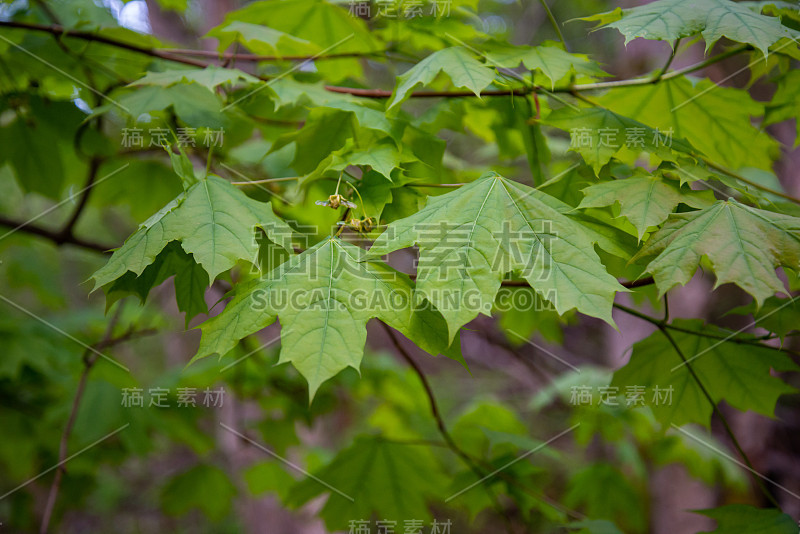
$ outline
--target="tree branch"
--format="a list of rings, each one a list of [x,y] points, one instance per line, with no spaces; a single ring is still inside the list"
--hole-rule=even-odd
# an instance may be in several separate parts
[[[68,453],[68,444],[77,416],[84,393],[89,373],[99,358],[99,354],[87,348],[82,357],[84,365],[68,419],[60,440],[58,462],[59,466],[56,471],[48,496],[41,523],[39,533],[43,534],[47,533],[65,470],[64,466]],[[121,313],[122,306],[120,306],[110,321],[103,339],[92,347],[96,352],[137,337],[141,337],[155,333],[155,329],[148,329],[137,331],[131,329],[124,334],[115,338],[111,336]]]
[[[651,323],[659,329],[663,327],[673,331],[680,332],[736,344],[755,346],[767,349],[795,355],[800,355],[796,352],[782,347],[776,347],[764,344],[754,339],[739,338],[732,335],[727,336],[709,333],[685,328],[668,323],[664,320],[657,319],[639,311],[614,302],[614,307],[626,313]]]
[[[58,25],[45,25],[13,21],[0,21],[0,27],[5,27],[45,32],[53,34],[102,43],[165,60],[202,68],[213,65],[209,62],[183,57],[176,54],[173,49],[160,49],[143,47],[90,32],[66,29]],[[610,89],[618,87],[645,85],[654,83],[652,77],[574,85],[547,90],[537,87],[483,91],[480,96],[523,96],[533,92],[550,93],[571,93]],[[666,80],[696,71],[740,53],[751,49],[751,45],[740,45],[693,65],[664,74],[659,80]],[[331,92],[347,94],[367,98],[389,98],[393,92],[389,90],[355,88],[327,85],[325,89]],[[438,97],[451,98],[476,96],[472,91],[421,91],[409,94],[412,98],[425,98]],[[182,54],[198,52],[183,49]],[[313,59],[298,56],[294,59]],[[263,80],[268,80],[267,76],[259,78]],[[369,54],[359,54],[364,56]]]
[[[482,469],[473,461],[471,457],[456,444],[449,432],[443,419],[440,411],[433,391],[423,371],[401,344],[391,327],[381,322],[384,329],[387,333],[398,353],[416,373],[425,391],[429,401],[430,408],[440,434],[446,443],[449,449],[455,453],[473,472],[479,480],[483,479],[486,475]],[[496,510],[501,516],[508,520],[491,488],[486,488],[487,493],[494,502]],[[510,524],[507,523],[510,532]]]
[[[203,68],[209,66],[209,63],[192,59],[176,56],[162,51],[158,49],[143,47],[90,32],[67,29],[59,25],[45,25],[16,21],[0,21],[0,27],[4,27],[22,29],[50,33],[56,36],[65,36],[108,45],[157,58],[184,64]]]
[[[290,55],[282,56],[227,52],[222,53],[206,50],[185,49],[177,48],[163,48],[157,50],[163,53],[216,59],[223,60],[246,61],[256,62],[267,61],[298,61],[321,60],[343,58],[355,58],[379,55],[384,53],[384,51],[367,52],[352,52],[334,53],[322,55]]]
[[[68,244],[73,245],[90,250],[107,254],[115,247],[76,237],[77,236],[64,236],[61,231],[50,230],[30,223],[15,221],[0,214],[0,226],[12,228],[12,231],[20,231],[47,239],[58,245]],[[8,235],[9,232],[4,235]]]
[[[78,204],[75,209],[70,218],[64,226],[61,232],[63,239],[68,239],[73,237],[72,233],[74,227],[81,215],[88,202],[91,193],[96,180],[97,175],[102,159],[97,157],[92,157],[89,162],[89,169],[86,184],[82,191]]]
[[[739,443],[727,420],[708,391],[674,339],[667,329],[665,324],[660,324],[659,329],[668,340],[685,365],[705,397],[711,405],[713,411],[717,416],[721,422],[726,433],[729,437],[738,453],[752,474],[757,472],[746,454]],[[769,502],[779,509],[780,507],[776,500],[768,490],[759,477],[752,477]]]

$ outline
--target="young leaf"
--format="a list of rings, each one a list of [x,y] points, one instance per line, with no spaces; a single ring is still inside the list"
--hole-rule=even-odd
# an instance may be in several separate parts
[[[713,338],[680,331],[670,332],[689,364],[685,365],[675,349],[660,330],[635,344],[629,362],[615,373],[611,385],[619,388],[623,392],[630,386],[645,386],[643,402],[652,409],[655,416],[664,426],[696,423],[709,426],[713,408],[689,370],[690,365],[715,403],[725,400],[728,404],[742,411],[750,410],[772,417],[778,397],[796,390],[771,374],[771,369],[778,371],[800,371],[799,367],[784,353],[761,347],[721,340],[729,336],[728,332],[702,323],[698,320],[676,320],[673,325],[690,331],[717,336]],[[656,387],[661,393],[656,399]]]
[[[728,282],[734,283],[752,295],[759,304],[775,293],[786,291],[774,268],[781,266],[795,269],[800,267],[800,218],[750,207],[730,199],[726,201],[718,201],[709,207],[698,211],[671,215],[665,225],[648,240],[632,260],[657,256],[646,266],[646,271],[653,275],[661,295],[676,285],[684,285],[691,279],[703,256],[707,256],[717,279],[715,287]]]
[[[387,105],[387,109],[391,109],[406,100],[410,92],[419,84],[425,85],[430,84],[439,73],[443,71],[448,75],[456,87],[466,87],[477,95],[493,81],[495,74],[493,70],[474,58],[471,54],[461,47],[450,47],[436,52],[428,56],[402,75],[398,76],[394,94]]]
[[[495,296],[506,273],[513,272],[525,278],[542,297],[553,303],[560,314],[576,307],[580,312],[600,318],[612,324],[611,309],[615,292],[623,289],[613,277],[607,273],[594,250],[592,240],[580,224],[563,213],[569,209],[552,197],[494,174],[488,174],[472,183],[442,196],[429,198],[427,205],[417,213],[394,223],[377,239],[370,251],[371,255],[381,255],[416,244],[421,247],[417,275],[417,290],[441,312],[447,321],[451,337],[465,324],[481,313],[490,315]]]
[[[213,37],[219,39],[218,51],[223,52],[228,49],[230,45],[237,41],[256,54],[281,56],[286,55],[311,55],[320,51],[319,47],[308,41],[262,25],[239,21],[235,21],[217,27],[209,31],[206,37]]]
[[[658,225],[666,219],[680,203],[697,208],[708,207],[713,201],[713,195],[708,195],[688,189],[682,191],[677,182],[654,175],[639,173],[633,177],[595,184],[583,190],[585,197],[577,208],[612,206],[618,202],[621,208],[621,215],[627,218],[636,227],[640,241],[648,228]]]
[[[633,39],[639,37],[673,42],[677,39],[701,33],[705,40],[707,52],[722,36],[735,41],[750,44],[760,50],[766,57],[770,46],[785,37],[792,39],[792,33],[788,28],[782,25],[779,18],[762,15],[746,6],[730,0],[658,0],[651,3],[629,9],[618,8],[610,12],[595,15],[582,19],[589,21],[599,21],[602,27],[616,28],[624,35],[626,44]]]
[[[291,241],[292,230],[283,220],[274,215],[269,204],[255,201],[225,180],[216,176],[210,176],[198,182],[149,219],[112,255],[107,264],[94,274],[95,289],[117,279],[129,271],[139,276],[170,241],[180,241],[184,250],[193,255],[195,259],[205,270],[212,281],[222,272],[230,268],[239,260],[254,261],[258,253],[254,231],[257,226],[264,229],[272,239],[288,251],[293,252]]]
[[[512,69],[518,68],[521,62],[529,70],[539,70],[550,80],[552,89],[557,81],[564,79],[568,74],[577,74],[592,77],[609,76],[596,63],[583,54],[572,54],[557,46],[523,46],[505,46],[493,48],[487,55],[490,64]]]
[[[440,318],[441,332],[434,332],[434,310],[415,310],[411,280],[382,262],[366,261],[364,250],[332,236],[292,258],[262,278],[245,284],[221,314],[210,319],[200,326],[203,333],[195,360],[216,353],[221,356],[232,350],[239,340],[270,325],[279,317],[281,322],[281,350],[279,363],[291,362],[308,381],[310,399],[322,383],[348,367],[359,369],[366,341],[366,323],[374,316],[402,332],[432,354],[446,353],[450,344],[444,333],[444,324]]]
[[[259,79],[238,69],[223,68],[211,65],[203,69],[179,69],[160,72],[149,72],[143,77],[129,85],[133,86],[154,85],[162,87],[169,87],[176,84],[193,82],[205,87],[210,91],[214,91],[217,86],[226,83],[233,83],[241,80],[247,83],[259,83]]]

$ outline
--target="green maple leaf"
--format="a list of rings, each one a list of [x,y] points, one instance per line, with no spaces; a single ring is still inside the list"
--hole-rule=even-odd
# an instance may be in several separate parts
[[[800,265],[800,218],[750,207],[730,199],[726,201],[718,201],[711,206],[702,210],[671,215],[663,227],[650,237],[632,260],[657,256],[646,266],[646,271],[653,275],[661,295],[676,285],[684,285],[691,279],[703,256],[707,257],[717,278],[715,287],[728,282],[734,283],[752,295],[760,305],[767,298],[786,289],[774,271],[779,266],[797,269]]]
[[[314,473],[318,480],[305,479],[291,489],[288,500],[291,506],[300,506],[326,492],[330,495],[319,514],[331,531],[347,528],[349,522],[355,519],[367,520],[374,516],[384,520],[396,521],[401,524],[410,518],[430,521],[431,515],[426,505],[426,499],[440,497],[445,487],[443,483],[446,476],[438,467],[430,453],[420,448],[392,442],[376,437],[359,437],[352,446],[338,454],[331,463]],[[320,484],[319,480],[325,481],[325,485]]]
[[[555,83],[570,74],[575,74],[593,77],[609,76],[596,63],[583,54],[572,54],[557,46],[524,46],[499,46],[488,52],[486,56],[490,64],[513,69],[518,67],[522,63],[528,71],[538,70],[550,80],[551,88],[555,88]]]
[[[308,381],[311,399],[322,383],[348,367],[359,369],[366,341],[366,323],[372,318],[378,318],[411,338],[417,345],[431,353],[461,356],[455,342],[451,350],[443,319],[433,309],[413,305],[413,284],[409,278],[381,262],[365,261],[365,251],[337,238],[327,238],[281,265],[261,278],[243,285],[222,313],[200,325],[203,333],[195,360],[216,353],[222,356],[233,349],[239,340],[268,326],[280,317],[282,331],[279,363],[291,362]]]
[[[593,239],[583,226],[565,214],[570,208],[554,198],[528,187],[508,180],[496,174],[489,174],[453,192],[429,199],[425,208],[407,218],[393,222],[369,250],[372,255],[381,255],[416,244],[420,245],[420,258],[417,273],[417,290],[441,312],[447,321],[451,336],[480,313],[490,315],[495,296],[507,272],[519,274],[528,281],[538,294],[555,305],[557,311],[562,314],[573,308],[611,323],[611,308],[616,291],[624,289],[604,268],[593,248]]]
[[[280,2],[264,3],[254,3],[228,14],[226,18],[232,22],[243,21],[252,25],[263,25],[283,33],[294,39],[305,40],[324,48],[336,45],[329,53],[352,52],[364,52],[378,49],[378,42],[371,33],[365,22],[359,18],[351,16],[346,7],[322,0],[285,0]]]
[[[431,83],[441,71],[446,73],[456,87],[466,87],[477,95],[491,83],[495,76],[494,70],[479,61],[463,48],[459,47],[451,47],[435,52],[428,56],[402,75],[397,77],[397,81],[394,93],[387,106],[387,111],[406,100],[413,89],[419,84],[426,85]]]
[[[205,87],[210,91],[214,91],[217,86],[226,83],[233,83],[241,80],[247,83],[259,83],[259,79],[238,69],[223,68],[211,65],[203,69],[177,69],[160,72],[149,72],[143,77],[130,84],[131,86],[152,85],[163,87],[169,87],[176,84],[193,82]]]
[[[620,157],[624,150],[628,152],[628,160],[635,161],[642,150],[651,153],[663,160],[674,161],[677,153],[691,154],[695,151],[692,146],[681,138],[670,137],[663,131],[656,130],[636,120],[602,107],[582,108],[563,107],[553,111],[543,122],[547,124],[571,133],[572,139],[570,150],[580,153],[584,160],[597,172],[614,157]]]
[[[752,125],[751,118],[764,115],[764,105],[752,99],[746,90],[719,87],[709,80],[692,80],[683,76],[647,86],[616,89],[599,99],[600,103],[615,112],[631,117],[663,132],[672,130],[674,137],[685,139],[695,148],[713,160],[735,169],[748,166],[771,169],[773,157],[778,155],[778,143],[765,132]]]
[[[778,397],[796,390],[771,374],[771,369],[778,371],[800,370],[785,353],[752,345],[720,341],[730,335],[726,331],[704,324],[699,320],[676,320],[672,324],[686,330],[714,335],[720,339],[679,331],[669,332],[715,403],[725,400],[728,404],[742,411],[750,410],[772,417]],[[651,408],[656,418],[664,425],[694,423],[710,426],[712,406],[674,348],[659,330],[649,337],[635,344],[629,363],[615,372],[611,385],[619,388],[623,394],[628,386],[645,386],[644,404]],[[654,399],[656,386],[663,392],[659,403]],[[662,395],[671,387],[672,392],[670,401]]]
[[[185,252],[193,255],[196,262],[202,266],[212,281],[222,272],[232,267],[239,260],[254,261],[259,251],[255,236],[255,228],[263,228],[273,241],[292,253],[291,228],[273,213],[269,204],[255,201],[225,180],[214,175],[199,181],[141,225],[111,257],[107,263],[93,275],[96,288],[107,284],[130,272],[138,276],[153,263],[160,252],[172,241],[180,241]]]
[[[226,123],[226,119],[222,111],[220,101],[212,91],[198,83],[177,83],[168,87],[162,87],[150,85],[139,88],[132,92],[117,97],[117,101],[129,111],[130,116],[135,119],[144,114],[163,110],[170,107],[175,111],[176,115],[190,126],[213,128],[220,128]],[[100,109],[108,110],[117,108],[109,104]]]
[[[792,517],[776,509],[760,509],[752,506],[740,504],[734,504],[712,509],[696,510],[695,512],[709,517],[717,521],[717,528],[712,532],[705,532],[701,534],[737,534],[743,532],[755,534],[796,534],[798,530],[797,524]]]
[[[622,215],[636,227],[640,241],[648,228],[661,224],[680,203],[697,208],[704,208],[713,203],[713,196],[708,192],[697,192],[685,187],[683,191],[678,182],[642,172],[631,177],[592,185],[583,190],[585,196],[578,208],[603,207],[619,203]]]
[[[761,51],[766,57],[770,46],[785,37],[792,38],[792,32],[786,27],[782,25],[779,18],[762,15],[746,6],[729,0],[659,0],[648,4],[628,9],[617,8],[613,11],[584,18],[589,21],[599,21],[602,27],[615,28],[625,36],[626,42],[639,37],[650,39],[671,41],[701,33],[706,43],[707,51],[722,37],[726,37],[734,41],[750,44]]]
[[[128,271],[120,277],[107,285],[104,289],[106,293],[106,310],[119,299],[129,295],[135,295],[144,303],[153,287],[158,286],[174,274],[174,283],[177,305],[179,310],[186,313],[185,321],[187,325],[194,316],[208,311],[204,296],[209,283],[208,273],[196,263],[191,255],[184,252],[177,240],[167,244],[152,263],[146,267],[138,277],[134,272]]]
[[[266,26],[239,21],[234,21],[212,29],[206,36],[217,38],[219,42],[217,49],[222,52],[228,49],[230,45],[236,42],[240,43],[256,54],[281,56],[288,55],[309,55],[320,52],[320,48],[307,40],[296,37]]]

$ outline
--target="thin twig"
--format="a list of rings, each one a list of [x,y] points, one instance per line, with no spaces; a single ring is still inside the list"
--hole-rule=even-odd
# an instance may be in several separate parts
[[[0,226],[4,226],[26,233],[48,239],[58,245],[69,244],[95,251],[108,254],[115,246],[103,244],[73,236],[65,236],[59,231],[54,231],[24,222],[16,221],[0,215]]]
[[[43,534],[47,533],[57,499],[65,469],[63,465],[68,454],[68,444],[78,413],[88,379],[89,374],[99,357],[99,351],[134,338],[152,334],[157,331],[150,329],[137,331],[131,330],[120,336],[113,338],[113,331],[121,314],[122,306],[119,306],[114,315],[110,320],[103,338],[91,348],[98,352],[87,349],[82,356],[84,367],[79,381],[65,428],[60,439],[58,460],[60,465],[57,469],[49,491],[48,498],[44,509],[39,532]]]
[[[0,27],[5,27],[38,31],[101,43],[165,60],[202,68],[213,65],[213,63],[192,59],[159,49],[143,47],[90,32],[66,29],[58,25],[45,25],[14,21],[0,21]],[[652,84],[652,77],[573,85],[547,90],[546,93],[571,93],[611,89],[618,87],[645,85]],[[753,48],[749,45],[740,45],[693,65],[667,73],[660,78],[666,80],[696,71]],[[327,85],[326,90],[337,93],[343,93],[366,98],[390,98],[393,92],[389,90],[356,88]],[[420,91],[409,94],[412,98],[447,97],[455,98],[476,96],[472,91]],[[526,95],[532,92],[546,92],[538,86],[505,90],[493,90],[481,92],[480,96],[491,96]],[[268,77],[258,77],[263,80],[268,80]],[[375,52],[360,54],[366,56]],[[182,54],[188,52],[183,49]]]
[[[547,3],[546,0],[539,0],[544,9],[549,20],[564,48],[569,53],[569,47],[560,27],[552,12]]]
[[[94,157],[89,160],[89,169],[86,184],[82,191],[80,198],[76,207],[72,214],[62,229],[61,233],[65,239],[71,238],[74,227],[81,215],[88,202],[91,193],[93,189],[102,160],[102,158]]]
[[[705,397],[711,405],[713,411],[717,416],[721,422],[725,431],[738,453],[741,457],[751,473],[757,473],[750,460],[740,445],[727,420],[691,365],[688,361],[677,343],[667,329],[665,325],[661,324],[658,328],[668,340],[685,365]],[[771,504],[779,509],[779,504],[763,483],[759,477],[752,478]]]
[[[628,314],[649,322],[655,326],[660,328],[662,326],[670,330],[731,343],[754,346],[775,351],[783,352],[794,355],[800,355],[799,353],[782,347],[777,347],[761,343],[755,339],[739,338],[732,335],[725,336],[691,329],[682,327],[657,319],[639,311],[617,303],[614,303],[614,307]]]
[[[396,350],[414,371],[417,375],[426,393],[429,402],[430,408],[440,434],[446,443],[449,449],[457,455],[470,469],[477,476],[479,480],[486,476],[484,472],[473,460],[470,456],[455,443],[447,428],[438,406],[435,395],[423,371],[402,345],[392,329],[388,325],[381,323],[383,326]],[[494,502],[496,510],[501,516],[508,520],[491,488],[486,488],[487,493]],[[510,532],[510,523],[507,523]]]
[[[667,72],[672,63],[675,58],[681,38],[675,40],[672,46],[671,52],[665,64],[652,79],[650,83],[656,83],[660,81]]]

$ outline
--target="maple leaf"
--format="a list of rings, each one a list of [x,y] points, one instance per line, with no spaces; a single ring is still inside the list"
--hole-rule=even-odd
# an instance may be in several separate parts
[[[273,213],[269,204],[253,200],[227,181],[217,176],[209,176],[200,180],[142,224],[111,257],[107,263],[92,276],[95,282],[95,289],[119,278],[129,271],[138,276],[153,262],[161,251],[172,241],[180,241],[185,252],[194,255],[195,261],[203,267],[212,281],[222,272],[232,267],[239,260],[253,262],[259,252],[254,231],[258,227],[266,231],[273,241],[292,254],[291,228]]]
[[[448,75],[456,87],[466,87],[477,95],[493,81],[495,75],[494,70],[474,58],[471,54],[461,47],[450,47],[433,53],[425,58],[405,73],[397,78],[397,83],[393,95],[387,105],[389,110],[406,100],[411,91],[419,84],[425,85],[431,83],[438,74],[443,71]]]
[[[370,318],[378,318],[413,339],[422,348],[432,353],[451,355],[458,350],[459,342],[451,344],[445,333],[444,322],[435,310],[415,305],[411,280],[382,262],[366,261],[364,250],[331,236],[285,262],[269,273],[242,286],[222,313],[208,320],[200,326],[203,333],[198,351],[192,361],[216,353],[221,356],[233,349],[239,340],[264,328],[280,318],[282,331],[279,363],[291,362],[308,381],[310,399],[322,383],[348,367],[359,369],[366,341],[366,324]]]
[[[779,18],[763,15],[742,4],[728,0],[658,0],[648,4],[627,9],[618,8],[612,11],[587,17],[582,20],[599,21],[602,27],[617,28],[625,37],[626,43],[637,37],[671,41],[701,33],[706,42],[707,51],[722,37],[726,37],[734,41],[751,44],[766,56],[770,46],[785,37],[793,38],[791,31],[781,23]]]
[[[381,255],[416,244],[421,247],[417,275],[417,290],[445,316],[451,336],[480,313],[488,315],[505,274],[512,272],[525,278],[539,295],[552,303],[561,314],[573,308],[613,324],[611,309],[615,292],[624,289],[605,269],[593,248],[593,240],[582,225],[565,214],[570,208],[556,199],[529,187],[490,173],[456,191],[437,197],[430,197],[426,206],[416,214],[392,223],[369,250],[372,255]]]
[[[678,285],[684,285],[691,279],[703,256],[707,257],[717,278],[715,287],[728,282],[734,283],[752,295],[760,305],[767,298],[786,289],[775,273],[775,267],[781,266],[796,269],[800,266],[800,218],[750,207],[730,199],[726,201],[718,201],[706,209],[685,213],[672,214],[662,228],[652,235],[631,261],[656,256],[646,267],[646,271],[652,274],[661,294]]]
[[[678,182],[642,172],[628,178],[598,183],[583,190],[585,196],[578,208],[612,206],[619,202],[622,216],[626,217],[636,228],[640,240],[649,228],[664,222],[680,203],[697,208],[708,207],[713,201],[713,196],[708,192],[699,192],[688,189],[682,190]]]

